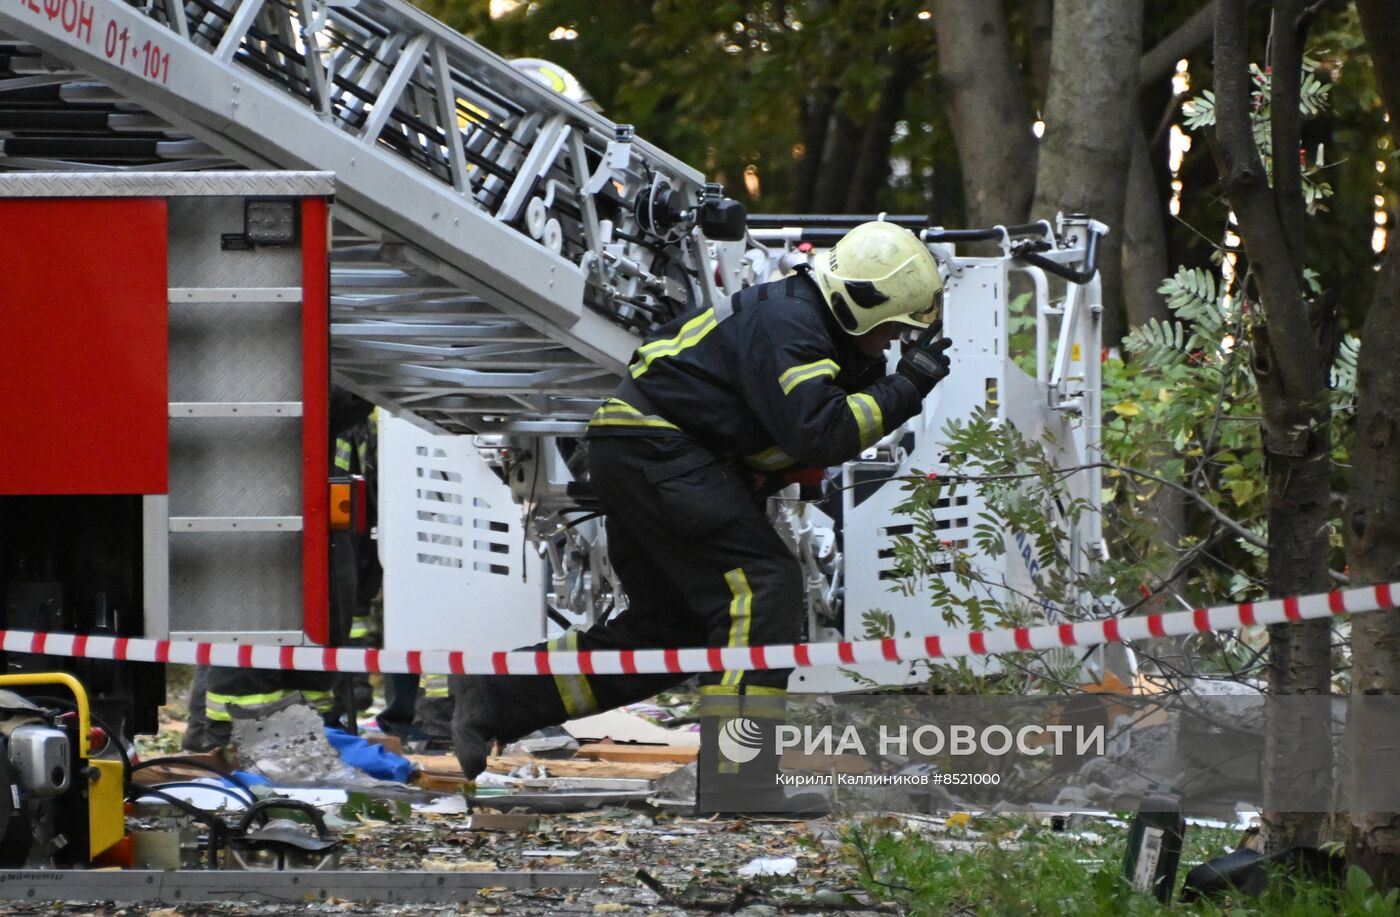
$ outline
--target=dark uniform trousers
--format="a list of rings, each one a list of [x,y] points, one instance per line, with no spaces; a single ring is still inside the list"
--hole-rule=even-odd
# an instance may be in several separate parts
[[[743,474],[686,435],[661,434],[654,436],[589,436],[589,458],[591,483],[607,512],[608,555],[628,597],[628,607],[606,623],[534,646],[530,649],[598,650],[753,645],[796,642],[800,636],[804,604],[803,581],[798,564],[771,524]],[[648,698],[685,680],[689,676],[662,673],[626,675],[489,676],[482,680],[500,711],[497,739],[506,743],[544,726]],[[714,712],[780,721],[782,698],[790,669],[708,673],[701,676],[702,715],[708,714],[705,703],[727,698]]]

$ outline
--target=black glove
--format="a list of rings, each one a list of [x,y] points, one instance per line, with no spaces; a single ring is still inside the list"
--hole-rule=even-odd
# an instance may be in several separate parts
[[[915,343],[906,346],[895,371],[911,381],[923,396],[927,396],[937,384],[950,373],[950,359],[946,353],[952,342],[947,338],[940,337],[942,325],[941,319],[931,324]]]

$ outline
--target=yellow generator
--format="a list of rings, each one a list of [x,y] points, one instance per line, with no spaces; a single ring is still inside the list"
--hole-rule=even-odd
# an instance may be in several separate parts
[[[124,838],[125,761],[91,758],[91,716],[86,691],[74,676],[62,673],[0,675],[0,868],[85,866]],[[60,689],[57,693],[40,690],[49,687]],[[108,742],[121,741],[109,735]]]

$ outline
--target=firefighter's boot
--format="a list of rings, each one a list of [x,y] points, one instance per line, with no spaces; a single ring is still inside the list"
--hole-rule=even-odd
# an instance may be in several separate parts
[[[453,748],[466,779],[473,779],[483,771],[495,744],[512,742],[540,728],[565,722],[568,715],[551,678],[536,676],[452,676],[451,688],[454,705],[451,727]]]
[[[697,764],[696,814],[774,814],[812,816],[830,812],[830,801],[819,792],[789,792],[780,780],[780,755],[777,748],[777,727],[783,724],[783,692],[775,690],[771,696],[741,696],[719,699],[702,687],[701,714],[701,743]]]

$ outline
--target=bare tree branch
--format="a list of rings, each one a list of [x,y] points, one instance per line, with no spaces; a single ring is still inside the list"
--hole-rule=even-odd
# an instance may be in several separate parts
[[[1400,145],[1400,10],[1392,0],[1357,0],[1356,5],[1367,42],[1367,49],[1374,63],[1373,72],[1384,99],[1391,113],[1389,128],[1396,143]]]
[[[1271,102],[1270,115],[1273,155],[1272,167],[1273,193],[1289,255],[1292,262],[1301,266],[1303,254],[1302,237],[1305,212],[1298,142],[1301,136],[1302,117],[1299,105],[1299,95],[1302,77],[1302,37],[1296,25],[1302,19],[1304,0],[1275,0],[1269,57]]]
[[[1253,136],[1250,117],[1253,87],[1248,58],[1248,0],[1219,0],[1215,43],[1217,122],[1211,143],[1226,194],[1243,231],[1245,248],[1260,288],[1271,340],[1281,342],[1290,358],[1275,361],[1271,367],[1281,378],[1283,390],[1301,395],[1326,387],[1326,369],[1302,304],[1301,279],[1270,187],[1269,176]],[[1276,98],[1275,105],[1287,103]]]
[[[1138,81],[1140,89],[1175,74],[1177,62],[1210,41],[1213,34],[1216,11],[1216,0],[1210,0],[1179,27],[1142,55],[1139,64]]]

